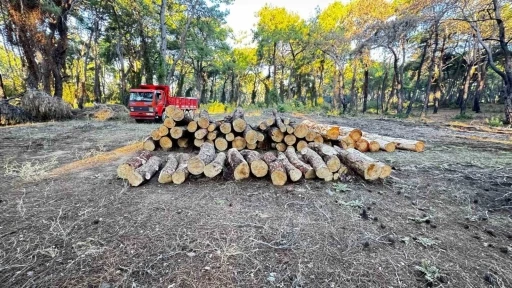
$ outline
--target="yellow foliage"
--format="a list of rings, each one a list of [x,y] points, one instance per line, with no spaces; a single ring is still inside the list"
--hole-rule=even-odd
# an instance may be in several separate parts
[[[323,97],[318,97],[317,99],[317,103],[318,105],[322,105],[324,102],[324,101]]]
[[[219,114],[230,113],[234,111],[235,107],[232,105],[227,105],[217,101],[201,105],[200,109],[204,109],[207,110],[209,114]]]

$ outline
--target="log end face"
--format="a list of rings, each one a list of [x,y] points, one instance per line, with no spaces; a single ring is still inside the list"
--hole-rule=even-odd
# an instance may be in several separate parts
[[[242,164],[238,165],[234,171],[234,179],[238,181],[238,180],[242,180],[248,178],[250,175],[250,168],[248,164],[249,163],[240,163]]]
[[[278,170],[279,171],[275,171],[271,174],[271,178],[273,185],[278,186],[282,186],[286,184],[287,180],[287,176],[286,172]]]
[[[197,156],[190,158],[187,162],[187,167],[190,174],[195,175],[199,175],[203,173],[204,171],[205,165],[203,161]]]
[[[260,178],[266,176],[268,173],[269,166],[262,160],[254,160],[250,165],[251,171],[255,177],[256,177]]]

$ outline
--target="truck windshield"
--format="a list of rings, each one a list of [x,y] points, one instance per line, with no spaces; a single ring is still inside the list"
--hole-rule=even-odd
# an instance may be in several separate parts
[[[152,102],[153,100],[153,92],[131,92],[130,95],[130,101],[135,101]]]

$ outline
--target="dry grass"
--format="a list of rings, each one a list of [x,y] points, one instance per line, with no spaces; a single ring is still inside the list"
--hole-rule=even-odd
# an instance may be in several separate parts
[[[48,160],[41,161],[37,160],[20,163],[12,158],[11,159],[7,159],[3,165],[4,172],[6,176],[14,176],[25,182],[37,181],[42,179],[46,176],[51,169],[57,165],[57,162],[55,158]]]

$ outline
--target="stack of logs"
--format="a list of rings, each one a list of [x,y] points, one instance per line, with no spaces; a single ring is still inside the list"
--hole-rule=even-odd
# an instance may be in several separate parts
[[[145,151],[119,166],[117,171],[120,178],[127,179],[132,186],[138,186],[149,180],[160,171],[158,182],[180,184],[186,181],[188,175],[202,175],[212,178],[222,175],[225,179],[242,180],[251,176],[259,178],[268,176],[274,185],[280,185],[301,180],[318,178],[327,181],[335,181],[352,171],[369,181],[387,178],[391,173],[391,167],[368,156],[365,152],[387,151],[392,152],[397,149],[421,152],[424,148],[424,142],[418,141],[387,137],[375,134],[365,133],[355,128],[321,124],[307,120],[295,125],[288,119],[282,119],[277,112],[273,110],[273,117],[262,122],[257,126],[252,126],[245,120],[243,110],[238,107],[232,115],[226,117],[221,121],[213,121],[206,111],[201,111],[196,118],[192,115],[173,107],[168,107],[163,125],[152,133],[144,142]],[[200,147],[199,154],[171,153],[164,159],[154,155],[152,151],[159,147],[168,151],[176,145],[181,148],[192,147]],[[275,150],[260,153],[254,150]]]
[[[276,150],[284,153],[288,147],[293,147],[300,152],[311,143],[316,143],[342,147],[344,149],[353,148],[361,152],[376,152],[380,150],[391,152],[398,149],[420,152],[424,150],[424,142],[418,141],[386,137],[376,134],[364,133],[360,129],[333,125],[320,124],[309,120],[305,120],[298,124],[293,123],[287,118],[282,118],[274,109],[273,117],[266,119],[254,127],[245,120],[243,108],[237,108],[232,114],[219,121],[212,120],[207,111],[203,110],[196,117],[192,114],[172,106],[168,106],[165,111],[165,119],[163,125],[151,132],[150,136],[144,141],[144,150],[153,151],[160,147],[163,151],[168,151],[175,147],[183,148],[192,147],[200,148],[204,142],[213,144],[218,151],[226,151],[230,148],[235,148],[240,151],[245,149],[252,150]]]

